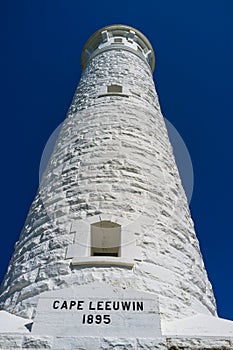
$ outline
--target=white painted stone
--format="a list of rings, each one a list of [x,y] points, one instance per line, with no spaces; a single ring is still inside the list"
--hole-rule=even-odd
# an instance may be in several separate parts
[[[3,350],[10,349],[20,349],[22,348],[23,336],[24,335],[15,333],[13,334],[9,333],[5,333],[1,332],[0,337],[0,349],[5,349]]]
[[[100,345],[101,350],[113,350],[111,349],[118,350],[132,350],[136,349],[136,344],[135,346],[136,340],[132,338],[124,338],[120,335],[118,338],[108,337],[101,339]]]
[[[60,350],[99,350],[100,348],[100,338],[96,337],[79,337],[79,338],[76,336],[72,337],[62,336],[58,336],[54,338],[54,345],[53,349]]]
[[[156,340],[154,339],[146,338],[140,339],[141,338],[137,339],[137,344],[136,349],[139,350],[167,350],[167,343],[166,339],[158,338]]]
[[[22,318],[15,315],[13,315],[5,311],[1,310],[0,311],[0,333],[5,333],[14,332],[21,333],[25,333],[29,332],[28,328],[25,326],[32,323],[32,320]]]
[[[162,333],[167,336],[170,335],[174,335],[179,336],[183,335],[190,336],[211,336],[220,337],[233,338],[233,321],[223,319],[207,315],[200,314],[192,317],[182,319],[168,322],[166,321],[162,321]]]
[[[16,333],[12,334],[4,334],[0,335],[0,349],[6,350],[7,349],[36,349],[71,350],[112,350],[110,349],[119,350],[129,349],[136,350],[204,350],[232,350],[233,338],[227,340],[215,337],[166,337],[158,337],[157,339],[143,338],[127,338],[119,336],[117,337],[103,337],[61,336],[54,336],[30,335],[24,336]]]
[[[27,335],[23,337],[22,349],[53,349],[53,339],[52,337],[40,335],[41,336]]]
[[[204,350],[202,349],[209,350],[232,350],[232,344],[230,340],[217,339],[216,337],[212,338],[198,338],[190,337],[192,338],[185,337],[183,338],[169,338],[167,339],[167,343],[168,349],[172,349],[181,350],[185,349],[190,350]]]

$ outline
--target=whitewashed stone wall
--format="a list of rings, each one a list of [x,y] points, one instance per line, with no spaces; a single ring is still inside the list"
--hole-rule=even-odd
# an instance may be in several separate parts
[[[37,349],[66,350],[126,350],[204,350],[233,350],[233,340],[225,340],[220,338],[210,337],[203,338],[175,337],[166,338],[165,336],[157,339],[145,338],[129,338],[117,337],[119,338],[109,337],[68,337],[62,335],[58,337],[46,336],[34,336],[30,334],[26,335],[18,334],[0,334],[0,349]]]
[[[180,318],[198,313],[215,314],[215,303],[211,287],[206,274],[184,191],[182,187],[156,93],[150,68],[147,62],[134,53],[122,49],[118,46],[93,57],[87,64],[82,76],[37,196],[33,202],[10,264],[2,288],[1,305],[3,309],[20,316],[29,318],[34,317],[39,294],[46,291],[100,281],[113,286],[151,292],[158,294],[161,318],[168,319]],[[135,240],[135,259],[133,268],[112,266],[72,266],[73,256],[67,258],[67,249],[79,241],[79,225],[88,224],[102,219],[120,223],[126,235],[133,235]],[[113,349],[167,349],[165,344],[160,347],[150,346],[148,340],[143,342],[134,340],[132,344],[124,345],[123,339],[121,344]],[[112,84],[122,85],[123,89],[122,95],[105,95],[106,86]],[[101,344],[100,349],[111,349],[106,338]],[[170,345],[169,349],[179,349]]]

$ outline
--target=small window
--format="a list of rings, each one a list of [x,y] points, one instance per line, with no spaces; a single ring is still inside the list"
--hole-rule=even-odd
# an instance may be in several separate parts
[[[114,42],[118,43],[122,43],[122,39],[120,38],[116,38],[115,37]]]
[[[122,93],[122,86],[118,85],[109,85],[111,86],[107,86],[107,91],[108,93],[115,92]]]
[[[118,257],[120,256],[121,234],[121,226],[116,223],[109,221],[101,221],[91,225],[91,253],[90,251],[91,256],[105,256]]]

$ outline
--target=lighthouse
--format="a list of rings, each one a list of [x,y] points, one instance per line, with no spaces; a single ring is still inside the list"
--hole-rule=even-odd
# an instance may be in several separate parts
[[[110,25],[99,30],[93,34],[84,46],[81,58],[82,75],[65,120],[60,130],[54,149],[42,178],[38,192],[32,204],[1,288],[1,304],[0,349],[11,348],[85,349],[213,349],[232,349],[233,325],[231,321],[218,318],[213,291],[206,272],[184,190],[182,186],[152,77],[155,66],[155,56],[153,48],[144,34],[132,27],[124,25]]]

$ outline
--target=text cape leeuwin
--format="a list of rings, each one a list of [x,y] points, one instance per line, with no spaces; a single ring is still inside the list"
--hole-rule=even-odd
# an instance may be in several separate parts
[[[52,308],[55,310],[82,310],[86,309],[92,311],[143,311],[144,309],[144,302],[142,301],[134,301],[136,300],[130,301],[131,300],[125,301],[121,300],[116,301],[112,301],[100,300],[96,301],[74,300],[54,300],[53,303]]]

